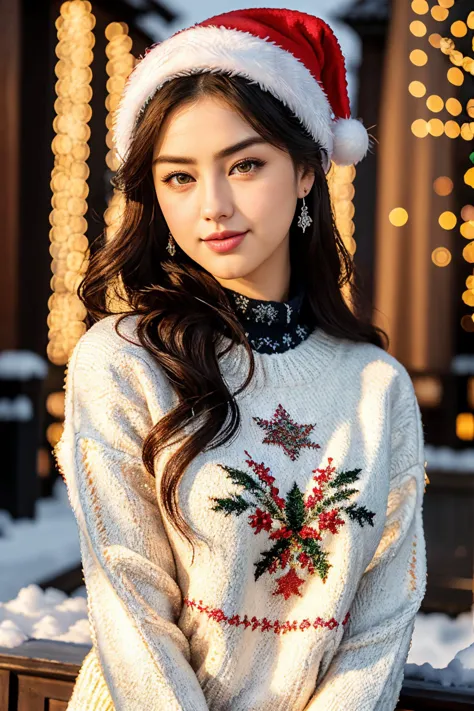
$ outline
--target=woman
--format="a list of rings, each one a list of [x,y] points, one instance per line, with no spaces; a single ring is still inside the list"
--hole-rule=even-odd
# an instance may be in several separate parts
[[[67,367],[65,431],[55,451],[78,523],[93,645],[81,669],[68,709],[270,711],[393,710],[397,704],[416,614],[425,593],[426,561],[422,517],[424,454],[421,415],[406,368],[385,351],[385,335],[345,302],[341,288],[352,281],[353,265],[334,224],[326,176],[332,160],[346,166],[362,159],[368,148],[368,135],[360,122],[350,118],[343,57],[331,29],[320,19],[297,11],[258,8],[225,13],[179,33],[149,50],[130,76],[117,116],[116,141],[123,163],[114,181],[127,200],[117,236],[94,254],[80,291],[91,326],[76,346]],[[123,299],[122,316],[110,309]]]

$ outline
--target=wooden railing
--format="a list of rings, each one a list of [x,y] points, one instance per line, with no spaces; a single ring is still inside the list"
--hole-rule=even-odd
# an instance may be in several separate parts
[[[65,711],[81,664],[90,647],[85,645],[43,640],[31,640],[13,649],[0,648],[0,711]],[[462,690],[431,683],[405,679],[399,701],[396,707],[398,711],[465,711],[474,709],[474,690]],[[345,709],[342,698],[341,703],[341,711],[357,711],[357,709]],[[158,705],[156,711],[161,711]],[[151,707],[148,711],[155,711]]]

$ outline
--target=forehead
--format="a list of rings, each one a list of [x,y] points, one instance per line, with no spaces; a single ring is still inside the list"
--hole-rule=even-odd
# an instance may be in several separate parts
[[[216,98],[203,97],[192,103],[179,106],[166,117],[154,146],[154,158],[162,153],[172,151],[177,155],[191,150],[206,153],[226,146],[230,143],[252,137],[261,138],[255,131],[233,107]]]

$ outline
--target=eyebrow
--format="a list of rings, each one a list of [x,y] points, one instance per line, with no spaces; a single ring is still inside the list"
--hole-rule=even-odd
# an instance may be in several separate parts
[[[219,151],[212,156],[215,160],[227,157],[254,144],[268,143],[263,137],[250,137]],[[152,165],[168,162],[166,163],[192,164],[194,165],[198,162],[193,158],[181,156],[170,156],[162,155],[153,160]]]

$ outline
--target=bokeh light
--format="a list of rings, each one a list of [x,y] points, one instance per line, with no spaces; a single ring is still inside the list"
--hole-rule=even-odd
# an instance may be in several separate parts
[[[411,126],[411,130],[414,135],[419,138],[425,138],[428,134],[428,122],[423,119],[416,119]]]
[[[464,221],[474,221],[474,206],[469,204],[462,207],[461,212],[461,216]]]
[[[423,66],[427,63],[428,59],[427,53],[420,49],[416,49],[410,52],[409,58],[411,63],[419,67]]]
[[[449,177],[445,176],[439,176],[433,183],[433,188],[436,194],[440,196],[447,196],[452,193],[453,187],[453,181]]]
[[[426,105],[429,110],[435,113],[442,111],[444,107],[444,101],[440,96],[436,95],[430,95],[426,101]]]
[[[409,91],[411,95],[417,98],[423,97],[426,93],[426,88],[424,84],[420,81],[412,81],[409,85]]]
[[[445,211],[439,216],[438,221],[440,225],[443,229],[448,230],[454,229],[457,223],[457,217],[453,212],[449,211]]]
[[[450,138],[454,139],[459,137],[461,132],[461,128],[457,122],[453,120],[448,120],[445,124],[444,129],[445,135]]]
[[[444,132],[444,123],[440,119],[435,118],[428,120],[428,130],[431,135],[435,137],[440,137]]]
[[[419,37],[423,37],[426,33],[427,31],[426,26],[422,21],[416,20],[412,22],[411,22],[409,27],[410,31],[414,36]]]
[[[447,110],[451,115],[456,116],[462,113],[462,105],[458,99],[450,97],[452,98],[447,99],[445,105]]]
[[[431,15],[436,21],[443,22],[447,19],[449,13],[448,9],[439,5],[434,5],[431,9]]]
[[[389,220],[393,226],[399,227],[403,226],[407,223],[408,219],[408,212],[404,208],[398,207],[391,210],[389,214]]]
[[[467,33],[468,29],[466,23],[460,20],[454,22],[451,26],[450,30],[452,35],[459,38],[464,37]]]
[[[449,82],[456,86],[461,86],[464,81],[464,74],[460,69],[456,67],[451,67],[447,73],[447,77]]]
[[[451,251],[445,247],[439,247],[432,251],[432,261],[436,266],[440,267],[444,267],[449,265],[452,259]]]
[[[429,6],[427,1],[425,0],[413,0],[411,4],[412,11],[417,14],[421,15],[425,14],[429,12]]]

